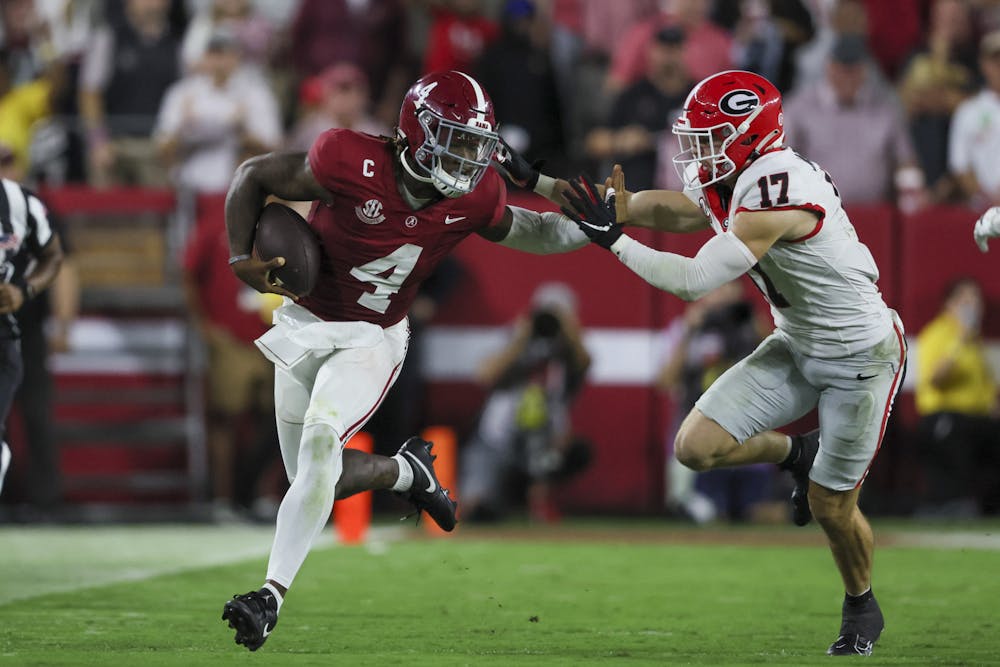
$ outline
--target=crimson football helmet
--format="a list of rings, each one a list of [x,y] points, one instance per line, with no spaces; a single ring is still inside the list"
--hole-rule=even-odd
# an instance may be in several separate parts
[[[686,187],[695,188],[717,182],[742,169],[765,151],[782,146],[784,134],[781,95],[774,85],[765,78],[752,72],[735,70],[721,72],[707,77],[695,86],[686,99],[682,113],[673,126],[673,133],[678,136],[681,150],[672,160]]]
[[[405,144],[401,157],[402,165],[410,175],[421,181],[432,183],[439,192],[450,198],[460,197],[472,191],[488,169],[499,139],[492,101],[479,83],[471,77],[457,70],[429,73],[417,81],[406,94],[400,110],[397,135]]]

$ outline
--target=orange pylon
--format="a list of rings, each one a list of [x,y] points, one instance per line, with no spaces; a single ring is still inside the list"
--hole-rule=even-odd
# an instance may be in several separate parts
[[[432,454],[436,456],[434,463],[435,472],[442,487],[449,489],[450,495],[453,500],[458,500],[457,477],[457,464],[458,458],[456,432],[449,426],[432,426],[426,428],[421,434],[422,438],[433,443]],[[429,534],[441,536],[448,534],[440,528],[431,520],[425,517],[421,522]]]
[[[335,533],[341,544],[356,544],[364,541],[371,523],[372,511],[372,491],[365,491],[335,502],[333,510]],[[373,453],[373,437],[366,432],[357,432],[345,446],[369,453]]]

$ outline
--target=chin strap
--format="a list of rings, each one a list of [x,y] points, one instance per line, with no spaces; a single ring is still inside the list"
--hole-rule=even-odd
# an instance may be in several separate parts
[[[404,169],[405,169],[410,176],[421,182],[433,184],[433,179],[427,176],[420,176],[413,167],[411,167],[407,158],[407,150],[404,149],[400,154],[400,160]]]
[[[400,159],[403,166],[407,173],[419,182],[431,184],[439,193],[448,198],[455,199],[468,193],[468,192],[460,190],[451,186],[442,186],[440,181],[428,176],[424,176],[418,175],[416,171],[409,163],[407,156],[407,151],[404,150],[400,155]],[[447,190],[441,188],[446,187]]]
[[[776,129],[767,134],[754,146],[749,155],[747,162],[751,162],[757,158],[766,151],[762,148],[767,144],[772,143],[772,139],[777,137],[776,141],[781,142],[783,139],[783,133],[781,129]],[[748,131],[752,122],[763,110],[764,106],[760,105],[745,119],[736,127],[736,138],[740,137]]]
[[[783,132],[779,130],[774,130],[763,138],[754,148],[748,156],[747,165],[760,157],[764,153],[779,149],[783,147]],[[772,140],[770,139],[776,135],[780,135],[776,139]],[[765,148],[761,148],[766,143],[770,144]]]

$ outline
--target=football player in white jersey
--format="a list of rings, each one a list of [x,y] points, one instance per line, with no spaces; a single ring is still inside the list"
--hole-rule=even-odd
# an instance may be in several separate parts
[[[873,531],[857,506],[858,493],[880,444],[905,365],[905,341],[900,320],[885,304],[877,288],[878,268],[845,214],[836,187],[823,169],[783,144],[781,95],[767,79],[749,72],[731,71],[712,75],[695,86],[673,128],[683,150],[673,159],[686,184],[684,192],[654,191],[627,193],[619,167],[606,182],[603,201],[598,188],[581,177],[567,196],[575,210],[566,210],[595,243],[611,250],[619,260],[651,284],[690,301],[747,272],[768,299],[777,329],[748,357],[721,376],[701,398],[680,427],[674,448],[679,461],[696,470],[761,462],[776,462],[796,478],[792,517],[802,526],[814,515],[826,534],[846,590],[839,636],[826,652],[833,655],[869,654],[885,623],[871,589]],[[623,233],[623,223],[680,233],[712,227],[716,235],[691,258],[649,248]],[[816,408],[819,412],[819,433],[793,439],[774,431]]]
[[[979,248],[983,253],[988,252],[988,240],[1000,236],[1000,206],[988,209],[976,222],[974,229],[974,239]]]

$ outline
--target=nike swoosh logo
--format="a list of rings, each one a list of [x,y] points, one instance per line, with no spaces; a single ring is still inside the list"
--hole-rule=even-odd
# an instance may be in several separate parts
[[[454,217],[446,216],[445,221],[445,225],[449,225],[462,220],[466,220],[466,216]]]
[[[868,380],[877,377],[877,374],[875,374],[867,376],[863,376],[863,375],[859,373],[856,377],[857,380],[862,381]]]
[[[262,631],[262,637],[265,638],[269,636],[270,632],[270,625],[266,623]]]
[[[429,484],[426,490],[427,493],[432,493],[436,491],[436,485],[432,473],[410,452],[406,452],[406,454],[410,459],[412,464],[417,465],[424,473],[428,477]]]

